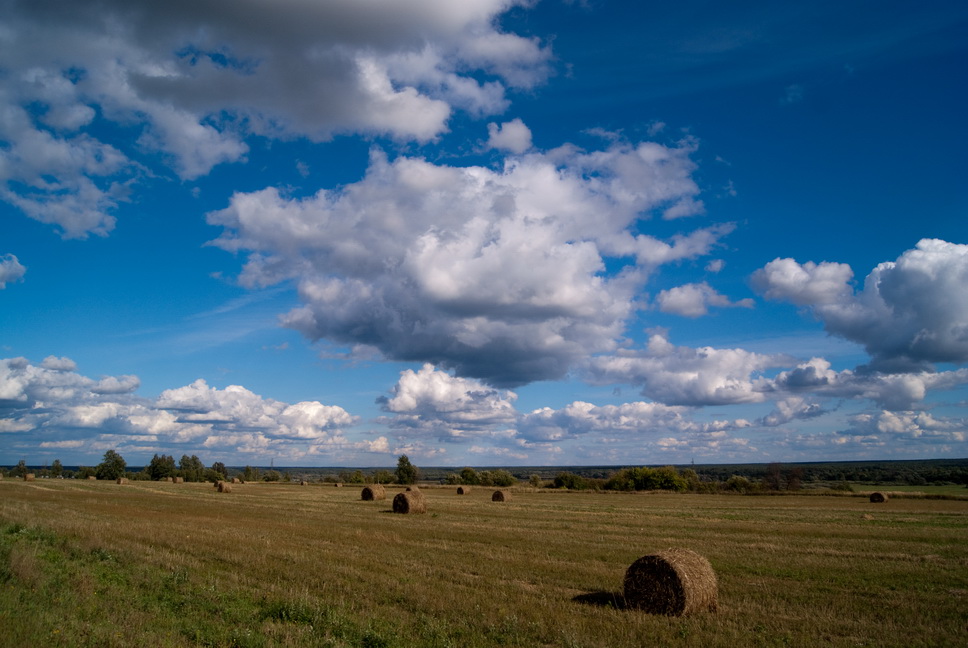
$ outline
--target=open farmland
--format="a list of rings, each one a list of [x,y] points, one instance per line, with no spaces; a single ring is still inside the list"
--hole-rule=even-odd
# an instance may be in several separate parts
[[[387,500],[361,502],[359,488],[287,484],[244,484],[220,494],[209,484],[131,483],[0,480],[0,626],[3,645],[128,646],[665,646],[963,646],[968,615],[968,502],[911,498],[872,504],[865,497],[600,494],[514,489],[511,502],[491,502],[492,489],[478,488],[461,497],[454,487],[425,489],[428,512],[419,516],[389,513],[396,488],[387,488]],[[673,619],[622,609],[620,593],[624,571],[637,557],[672,547],[691,548],[709,559],[719,578],[719,611]]]

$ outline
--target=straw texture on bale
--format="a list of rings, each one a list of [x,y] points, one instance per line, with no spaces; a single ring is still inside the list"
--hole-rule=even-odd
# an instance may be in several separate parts
[[[231,480],[231,483],[235,484],[239,483],[243,483],[241,479],[237,477],[233,477]]]
[[[468,494],[471,490],[469,486],[459,486],[457,489],[457,494],[459,495],[463,495]]]
[[[407,514],[411,514],[426,513],[427,509],[425,497],[419,490],[410,490],[396,494],[391,505],[394,513]]]
[[[362,490],[361,495],[362,500],[366,501],[385,500],[386,496],[385,487],[381,484],[366,485]]]
[[[717,606],[717,579],[712,567],[706,558],[688,549],[671,549],[664,552],[639,558],[627,569],[624,581],[624,598],[627,606],[655,614],[679,616],[705,610],[715,610]]]
[[[96,476],[92,475],[90,475],[86,478],[89,480],[95,480],[97,479]]]
[[[222,481],[217,484],[218,493],[228,493],[232,492],[232,485],[227,482]]]
[[[492,501],[497,502],[506,502],[511,500],[511,495],[508,491],[500,490],[496,490],[492,495]]]
[[[217,480],[214,484],[214,488],[217,490],[222,482],[222,480]]]
[[[182,477],[174,477],[174,483],[179,484],[184,483],[184,478]]]
[[[889,497],[885,493],[879,492],[872,492],[868,500],[873,503],[883,503],[887,501]]]
[[[35,474],[31,473],[26,473],[24,476],[24,481],[34,481],[35,479]]]
[[[126,484],[128,483],[128,479],[126,478],[121,477],[117,478],[116,483],[120,485]]]

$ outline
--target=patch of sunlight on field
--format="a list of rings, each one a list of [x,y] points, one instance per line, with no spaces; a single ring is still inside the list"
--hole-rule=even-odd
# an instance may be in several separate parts
[[[385,501],[361,502],[359,488],[287,484],[243,484],[221,495],[209,484],[129,483],[0,481],[0,621],[10,645],[121,646],[604,646],[681,645],[714,646],[933,646],[961,644],[968,619],[967,501],[894,499],[874,505],[864,497],[601,494],[512,489],[512,502],[492,503],[490,489],[480,488],[460,497],[454,487],[425,488],[427,515],[391,514],[392,486]],[[639,556],[673,547],[691,548],[709,559],[719,578],[719,611],[680,618],[658,617],[622,608],[621,590],[625,569]]]

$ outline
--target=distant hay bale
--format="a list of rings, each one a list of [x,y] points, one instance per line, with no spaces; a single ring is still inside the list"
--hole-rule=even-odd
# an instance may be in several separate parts
[[[362,490],[361,495],[362,500],[367,501],[385,500],[386,496],[385,487],[381,484],[366,485]]]
[[[472,489],[468,486],[459,486],[457,489],[457,493],[458,495],[462,495],[469,494],[471,490]]]
[[[243,483],[241,479],[237,477],[233,477],[231,480],[231,483],[234,484]]]
[[[174,482],[173,483],[179,484],[184,483],[184,478],[182,477],[175,477],[173,478]]]
[[[117,478],[116,483],[120,485],[127,484],[129,480],[126,478],[121,477]]]
[[[219,493],[228,493],[232,492],[232,485],[226,482],[222,481],[218,483],[217,489]]]
[[[492,495],[492,501],[497,502],[506,502],[511,500],[511,496],[510,492],[502,490],[496,490]]]
[[[427,509],[425,495],[420,491],[416,489],[398,493],[394,498],[392,504],[393,513],[408,514],[413,514],[426,513]]]
[[[882,503],[887,502],[888,498],[887,494],[880,492],[874,492],[870,494],[869,501],[872,503]]]
[[[93,475],[89,475],[87,478],[87,480],[96,480],[97,478],[97,477]]]
[[[680,616],[704,610],[714,611],[717,606],[717,579],[712,567],[706,558],[688,549],[671,549],[664,552],[639,558],[627,569],[624,581],[624,594],[626,605],[631,608],[640,609],[653,614],[662,614],[670,616]]]
[[[34,481],[35,479],[35,474],[31,473],[27,473],[23,476],[24,481]]]
[[[301,486],[305,486],[309,484],[308,483],[306,480],[301,480],[300,483]]]
[[[342,488],[343,486],[343,484],[338,482],[333,485],[337,488]]]
[[[169,476],[164,480],[169,483],[173,483],[174,482],[174,478]]]

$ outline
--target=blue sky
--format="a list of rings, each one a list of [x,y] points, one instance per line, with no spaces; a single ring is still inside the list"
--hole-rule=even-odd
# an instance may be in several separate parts
[[[93,463],[113,448],[135,466],[157,453],[197,455],[208,464],[390,466],[405,452],[419,465],[644,464],[968,457],[968,244],[964,107],[968,98],[968,8],[961,2],[660,3],[466,0],[304,2],[293,0],[183,3],[2,1],[0,72],[0,464]]]

